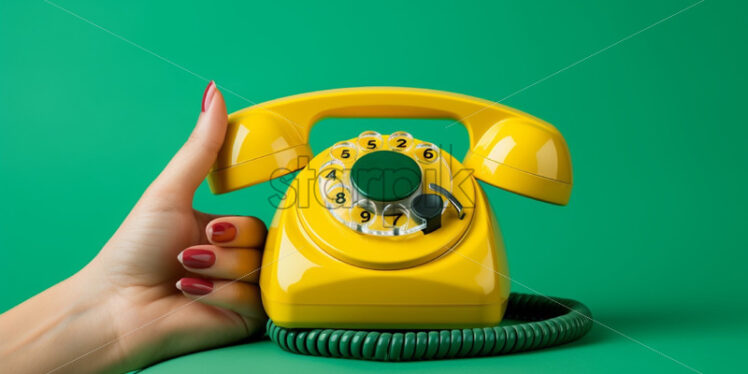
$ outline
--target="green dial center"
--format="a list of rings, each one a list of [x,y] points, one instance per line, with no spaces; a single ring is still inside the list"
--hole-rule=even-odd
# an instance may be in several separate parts
[[[360,194],[369,199],[377,201],[395,201],[403,199],[411,195],[419,188],[421,181],[421,170],[413,159],[403,154],[392,151],[377,151],[365,155],[356,161],[352,168],[350,176],[353,186]]]

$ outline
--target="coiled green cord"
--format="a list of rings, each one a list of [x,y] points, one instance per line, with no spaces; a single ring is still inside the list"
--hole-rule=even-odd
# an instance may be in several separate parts
[[[592,327],[591,311],[582,303],[572,300],[525,294],[512,293],[509,298],[505,318],[525,322],[496,327],[442,330],[388,331],[375,331],[336,329],[289,329],[277,326],[271,321],[267,321],[267,335],[285,351],[308,355],[383,361],[411,361],[500,355],[517,352],[534,350],[569,342],[584,336]]]

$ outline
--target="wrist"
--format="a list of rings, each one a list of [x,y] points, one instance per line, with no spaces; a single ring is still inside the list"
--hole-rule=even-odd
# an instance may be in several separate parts
[[[161,287],[165,285],[139,285],[129,279],[113,279],[108,272],[108,268],[95,260],[77,275],[75,281],[82,283],[83,287],[89,286],[89,294],[80,301],[79,306],[88,307],[95,319],[103,318],[105,320],[108,338],[105,355],[106,361],[97,372],[125,372],[134,370],[173,356],[170,352],[172,346],[180,344],[172,340],[179,337],[181,325],[168,318],[170,310],[164,302],[164,296],[175,292],[170,288]],[[96,288],[90,288],[91,283],[98,284]],[[90,306],[92,299],[96,306]]]
[[[65,300],[69,300],[69,308],[66,315],[67,320],[65,325],[71,333],[75,333],[78,338],[73,340],[78,349],[69,361],[74,359],[77,361],[66,363],[69,368],[62,369],[58,372],[78,372],[82,370],[89,372],[115,372],[127,358],[119,343],[119,332],[114,320],[111,306],[116,297],[110,284],[99,277],[94,276],[86,267],[62,283],[63,288],[59,291]]]
[[[93,372],[104,371],[122,359],[116,344],[111,344],[116,338],[116,333],[110,322],[111,319],[100,293],[102,285],[88,282],[83,272],[80,272],[14,308],[0,316],[0,336],[5,337],[0,345],[1,367],[11,369],[7,372]]]
[[[71,289],[87,291],[75,302],[77,310],[86,315],[85,319],[91,324],[90,328],[101,336],[97,340],[98,345],[91,346],[88,351],[88,356],[100,355],[90,361],[94,372],[110,372],[115,373],[132,371],[153,362],[155,355],[160,351],[156,347],[165,340],[163,330],[155,320],[149,320],[146,311],[150,301],[146,292],[141,292],[149,287],[129,286],[122,286],[111,280],[102,266],[95,260],[71,278]]]

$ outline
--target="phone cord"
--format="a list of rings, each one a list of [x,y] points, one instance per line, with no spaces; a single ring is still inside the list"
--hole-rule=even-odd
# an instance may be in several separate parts
[[[384,331],[341,329],[290,329],[277,326],[269,319],[267,323],[267,336],[284,350],[305,355],[384,361],[410,361],[499,355],[539,349],[569,342],[584,336],[591,328],[593,322],[590,310],[580,302],[561,298],[515,293],[510,293],[505,318],[519,323],[480,328],[429,330],[404,330]]]

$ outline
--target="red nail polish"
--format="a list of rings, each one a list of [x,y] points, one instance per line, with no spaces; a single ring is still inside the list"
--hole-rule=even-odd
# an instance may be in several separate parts
[[[228,222],[217,222],[209,228],[209,234],[211,242],[225,242],[233,240],[236,234],[236,229],[234,225]]]
[[[201,111],[204,112],[210,107],[210,104],[214,95],[215,91],[213,88],[215,85],[214,81],[211,80],[208,85],[205,89],[203,96],[202,103]]]
[[[215,262],[216,257],[213,251],[202,249],[187,249],[181,253],[180,259],[183,264],[188,267],[198,269],[202,269],[211,267]]]
[[[213,291],[213,283],[212,281],[196,278],[182,278],[178,284],[178,288],[182,291],[190,294],[197,295],[205,295]]]

